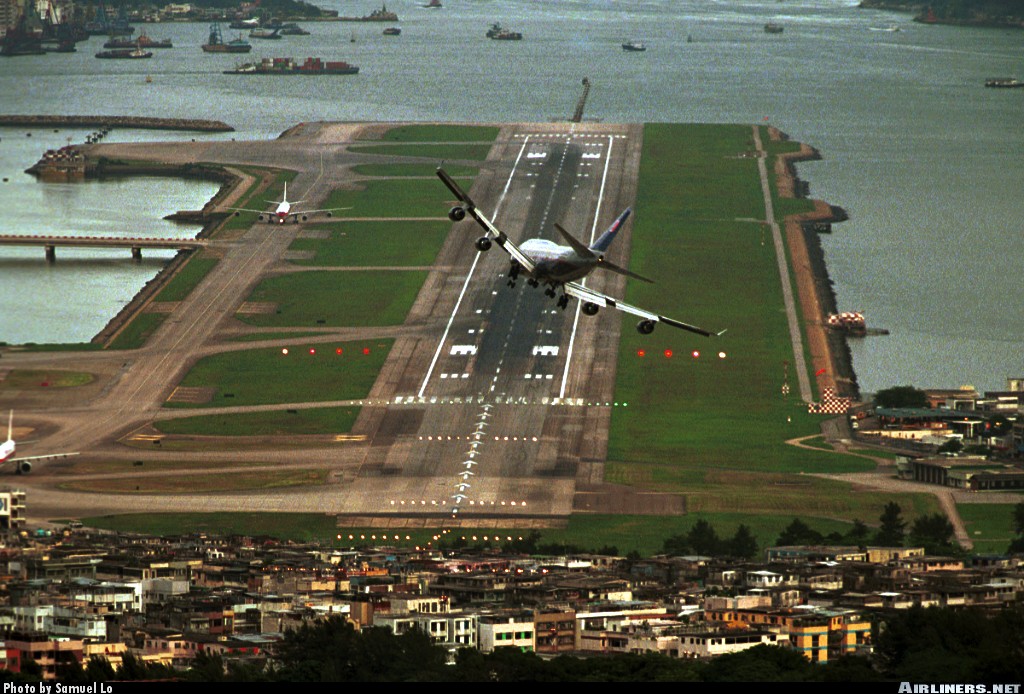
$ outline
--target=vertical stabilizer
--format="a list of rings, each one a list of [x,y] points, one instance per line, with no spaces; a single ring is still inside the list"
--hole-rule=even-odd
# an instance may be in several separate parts
[[[9,417],[8,436],[7,440],[9,441],[13,440],[13,408],[10,412]]]
[[[605,252],[614,240],[617,233],[625,223],[631,212],[631,208],[627,208],[624,212],[623,211],[609,227],[590,248],[594,251],[599,252]]]

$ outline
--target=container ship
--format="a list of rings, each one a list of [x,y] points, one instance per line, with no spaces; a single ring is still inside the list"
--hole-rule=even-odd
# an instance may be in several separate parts
[[[341,61],[323,61],[319,58],[308,58],[302,63],[297,63],[290,58],[265,58],[261,61],[256,63],[246,63],[230,70],[225,70],[223,74],[260,74],[283,75],[345,75],[358,73],[360,67]]]

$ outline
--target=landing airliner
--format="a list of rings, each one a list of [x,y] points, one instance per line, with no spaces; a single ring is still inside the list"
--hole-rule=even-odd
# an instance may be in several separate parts
[[[263,210],[230,207],[226,209],[234,210],[236,216],[241,212],[257,212],[259,221],[274,221],[283,224],[290,219],[295,223],[307,221],[309,215],[320,213],[324,213],[330,218],[333,212],[349,208],[338,208],[298,211],[293,211],[291,206],[301,204],[304,201],[287,201],[287,182],[285,182],[281,201],[266,201],[277,206],[275,210],[269,213]]]
[[[607,260],[603,256],[632,212],[627,207],[592,246],[588,246],[572,236],[560,224],[555,224],[556,229],[568,245],[564,246],[545,239],[535,238],[527,240],[519,247],[481,213],[472,200],[443,168],[437,168],[437,175],[457,198],[459,204],[451,208],[448,215],[453,222],[461,221],[469,213],[486,232],[474,242],[479,252],[488,251],[495,242],[511,256],[511,263],[508,285],[513,287],[520,273],[526,272],[529,286],[546,285],[545,294],[553,299],[561,290],[557,305],[565,310],[571,295],[583,302],[582,309],[586,315],[595,315],[601,307],[608,307],[641,317],[636,329],[642,334],[650,334],[658,322],[708,337],[720,335],[726,331],[716,333],[638,308],[591,289],[576,281],[585,278],[594,268],[601,268],[646,282],[651,280]]]
[[[13,438],[13,410],[10,411],[9,419],[8,436],[6,442],[0,444],[0,466],[9,462],[15,464],[15,471],[17,474],[28,473],[32,467],[32,461],[65,457],[78,455],[78,452],[43,455],[15,458],[16,444]]]

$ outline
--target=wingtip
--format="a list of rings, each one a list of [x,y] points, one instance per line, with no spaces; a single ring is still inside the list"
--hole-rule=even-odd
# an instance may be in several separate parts
[[[721,336],[727,332],[727,329],[724,329],[714,334],[714,336],[718,337]]]

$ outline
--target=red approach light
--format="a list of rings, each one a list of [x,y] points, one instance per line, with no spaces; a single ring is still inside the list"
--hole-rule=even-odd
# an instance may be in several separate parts
[[[309,350],[309,354],[311,355],[315,355],[316,353],[316,352],[315,348],[310,348]]]
[[[288,348],[282,348],[281,353],[284,355],[288,355],[289,351]]]
[[[644,349],[640,349],[638,350],[637,351],[637,356],[641,358],[645,357],[646,353]]]
[[[700,353],[698,350],[694,350],[692,353],[693,358],[695,358],[695,359],[700,357]]]
[[[364,355],[368,355],[370,354],[370,350],[368,347],[364,347],[362,351]]]
[[[336,353],[337,355],[341,355],[343,353],[343,349],[339,347],[340,348],[336,348]]]
[[[670,349],[665,349],[664,352],[664,356],[667,358],[672,358],[674,352]]]

